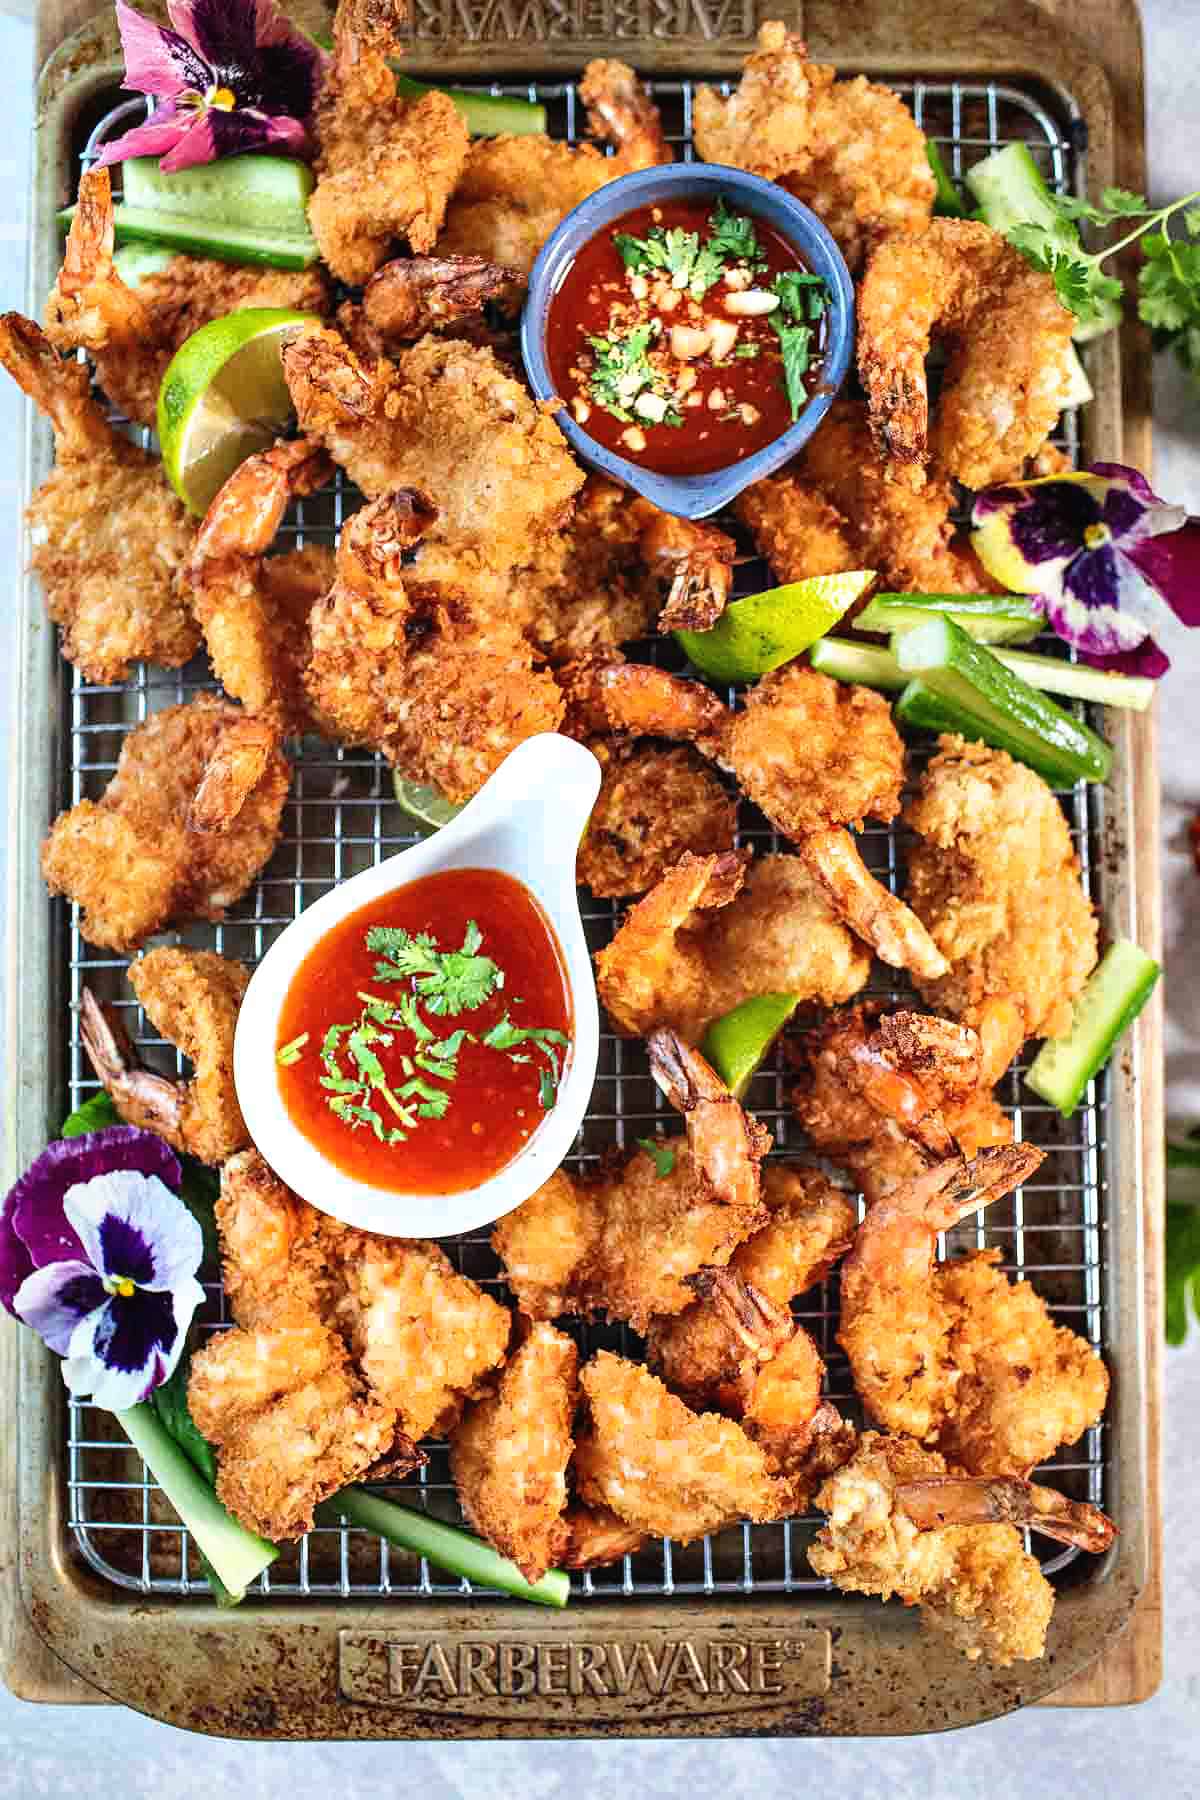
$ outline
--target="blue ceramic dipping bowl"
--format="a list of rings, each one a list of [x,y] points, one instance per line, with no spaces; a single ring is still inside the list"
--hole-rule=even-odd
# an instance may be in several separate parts
[[[579,460],[638,492],[667,513],[693,519],[704,518],[728,504],[747,487],[794,458],[822,421],[847,373],[854,342],[854,289],[843,258],[830,233],[810,209],[776,185],[744,171],[721,165],[677,162],[622,176],[600,189],[568,214],[544,245],[533,267],[521,327],[522,356],[533,391],[539,402],[556,397],[544,345],[549,308],[579,251],[597,232],[634,209],[667,200],[725,198],[734,209],[762,218],[794,246],[812,271],[824,278],[830,297],[821,384],[796,421],[773,442],[723,469],[686,476],[664,476],[608,449],[588,433],[563,406],[555,418]]]

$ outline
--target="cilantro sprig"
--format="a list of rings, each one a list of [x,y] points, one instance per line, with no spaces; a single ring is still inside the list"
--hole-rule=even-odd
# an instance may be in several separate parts
[[[778,338],[783,365],[784,382],[793,421],[797,419],[807,400],[805,378],[811,365],[815,321],[819,320],[826,306],[828,295],[823,277],[794,269],[775,275],[771,291],[780,299],[780,307],[770,316],[772,326]]]
[[[539,1073],[539,1102],[546,1111],[555,1104],[561,1072],[558,1048],[567,1046],[569,1040],[563,1032],[550,1028],[528,1028],[515,1026],[507,1012],[480,1040],[487,1047],[508,1053],[514,1062],[528,1062],[531,1056],[519,1050],[519,1046],[527,1044],[547,1059],[548,1067]]]
[[[669,277],[674,288],[689,291],[693,299],[698,300],[720,279],[728,263],[742,261],[755,268],[766,265],[751,217],[732,213],[723,197],[719,197],[707,223],[708,235],[703,243],[699,233],[653,225],[642,239],[627,233],[614,233],[614,245],[629,272],[642,275],[661,273]]]
[[[492,959],[477,954],[483,939],[476,921],[467,923],[462,950],[442,953],[429,933],[411,934],[402,928],[372,927],[367,932],[367,949],[384,954],[387,960],[376,964],[375,978],[386,982],[412,978],[412,990],[433,1014],[441,1016],[479,1008],[505,983],[503,973]]]

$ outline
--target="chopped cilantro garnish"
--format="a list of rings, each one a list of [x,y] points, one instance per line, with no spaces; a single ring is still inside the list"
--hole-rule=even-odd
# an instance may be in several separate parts
[[[672,1173],[675,1164],[675,1152],[658,1139],[652,1138],[643,1138],[636,1140],[639,1147],[645,1151],[654,1161],[658,1178],[664,1178]]]
[[[813,332],[811,326],[806,324],[790,324],[782,320],[778,313],[771,316],[771,322],[778,338],[783,362],[784,382],[793,421],[797,419],[808,398],[804,378],[810,365],[810,349]]]
[[[773,280],[771,290],[781,301],[780,316],[796,321],[814,320],[820,317],[826,305],[827,295],[824,278],[805,271],[791,270],[778,273]]]
[[[656,324],[648,323],[633,330],[627,335],[590,336],[587,341],[594,354],[595,364],[588,382],[591,397],[595,403],[618,419],[628,423],[635,416],[631,408],[639,394],[648,391],[666,391],[666,385],[648,362],[647,352],[657,332]]]
[[[699,233],[652,225],[644,238],[617,232],[612,240],[626,268],[635,275],[661,273],[669,277],[675,289],[687,289],[697,301],[719,280],[727,262],[744,261],[756,268],[764,264],[752,218],[733,214],[720,196],[708,221],[709,236],[702,244]]]
[[[556,1046],[566,1046],[570,1041],[563,1032],[552,1028],[520,1027],[514,1025],[507,1012],[480,1040],[485,1046],[512,1054],[520,1044],[530,1044],[547,1059],[549,1066],[540,1076],[539,1097],[542,1107],[548,1110],[555,1103],[561,1067]],[[513,1061],[523,1061],[527,1059],[519,1054],[511,1056]]]
[[[765,261],[759,247],[753,221],[750,217],[732,214],[723,197],[719,197],[709,220],[712,247],[728,260],[743,260],[755,265]]]
[[[745,359],[753,359],[759,357],[761,346],[755,342],[743,342],[736,345],[733,352],[734,358]]]
[[[278,1064],[285,1067],[293,1065],[300,1059],[304,1046],[308,1043],[310,1034],[306,1032],[289,1041],[278,1050],[276,1059]]]
[[[469,921],[460,951],[442,952],[428,933],[412,935],[402,928],[372,927],[367,932],[367,948],[385,954],[389,960],[376,965],[375,978],[388,981],[412,978],[413,991],[435,1016],[477,1009],[503,985],[503,973],[490,958],[476,954],[483,939],[475,922]]]

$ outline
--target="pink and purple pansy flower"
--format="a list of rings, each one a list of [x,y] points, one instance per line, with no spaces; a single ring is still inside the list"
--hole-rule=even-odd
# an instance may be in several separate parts
[[[196,1277],[203,1253],[201,1228],[179,1196],[181,1172],[178,1160],[160,1138],[134,1127],[120,1126],[51,1144],[12,1188],[0,1208],[0,1302],[63,1358],[63,1374],[70,1392],[116,1412],[136,1405],[171,1374],[180,1356],[191,1319],[205,1292]]]
[[[139,156],[158,156],[167,173],[236,153],[270,149],[286,154],[302,155],[308,147],[308,125],[328,60],[324,52],[286,19],[271,0],[167,0],[172,30],[145,17],[121,0],[116,7],[126,66],[124,85],[153,97],[157,103],[151,119],[104,146],[98,167]]]
[[[1159,676],[1168,668],[1172,643],[1178,647],[1187,628],[1200,626],[1200,520],[1190,519],[1185,509],[1163,503],[1136,469],[1101,462],[1088,470],[991,488],[979,494],[974,504],[972,544],[987,571],[1011,591],[1029,594],[1058,635],[1074,646],[1087,664],[1142,676]]]

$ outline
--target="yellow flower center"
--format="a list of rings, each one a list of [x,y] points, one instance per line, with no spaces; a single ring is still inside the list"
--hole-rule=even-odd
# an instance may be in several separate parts
[[[1085,546],[1088,550],[1093,550],[1109,542],[1111,538],[1111,532],[1107,525],[1100,523],[1093,523],[1085,528],[1083,536]]]
[[[236,97],[233,91],[227,87],[219,87],[210,91],[207,97],[208,104],[212,107],[227,112],[234,110],[236,103]]]
[[[132,1297],[136,1290],[136,1283],[128,1277],[113,1276],[105,1279],[104,1286],[111,1295],[124,1298]]]

